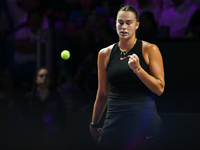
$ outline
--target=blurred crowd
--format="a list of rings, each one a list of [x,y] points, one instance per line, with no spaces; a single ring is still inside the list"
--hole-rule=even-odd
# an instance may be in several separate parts
[[[115,21],[116,13],[119,7],[125,4],[131,4],[138,10],[140,26],[137,31],[137,38],[151,42],[158,39],[189,38],[200,38],[200,0],[0,0],[0,84],[1,114],[0,116],[2,124],[0,132],[3,136],[10,136],[0,141],[7,142],[14,141],[19,145],[21,144],[15,140],[19,138],[28,139],[27,144],[31,142],[35,147],[46,144],[51,147],[51,143],[56,143],[62,140],[64,135],[59,133],[64,131],[68,112],[91,112],[95,98],[98,83],[97,74],[97,56],[100,49],[118,41],[118,37],[115,28]],[[68,60],[61,60],[60,53],[65,49],[70,50],[71,56]],[[47,65],[47,57],[51,57],[50,61],[52,65]],[[20,132],[27,133],[22,135]]]
[[[118,41],[118,37],[115,30],[115,21],[116,11],[121,5],[130,4],[134,6],[139,11],[139,16],[140,26],[137,31],[137,38],[142,40],[153,41],[157,39],[174,38],[200,38],[200,0],[55,0],[1,0],[0,5],[0,75],[1,89],[0,97],[5,98],[8,103],[9,107],[14,107],[17,97],[15,93],[19,89],[24,87],[27,92],[30,91],[32,80],[37,69],[38,59],[39,55],[41,63],[39,67],[46,67],[45,56],[49,41],[52,52],[51,60],[53,65],[49,68],[54,73],[54,80],[57,86],[57,91],[72,101],[73,105],[72,111],[91,111],[93,102],[95,98],[97,86],[97,59],[98,51],[102,48]],[[60,55],[63,49],[68,49],[71,54],[70,60],[61,60]],[[52,40],[49,40],[49,33],[47,36],[45,31],[51,31]]]

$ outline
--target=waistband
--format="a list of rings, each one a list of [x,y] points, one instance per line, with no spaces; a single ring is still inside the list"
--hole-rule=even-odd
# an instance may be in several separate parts
[[[119,101],[113,100],[109,100],[107,110],[107,114],[129,113],[135,113],[150,112],[148,113],[152,112],[156,112],[156,108],[155,101],[151,99],[147,98],[141,100],[141,98],[139,99],[142,101],[136,100],[138,101],[125,101],[127,102],[120,100]]]

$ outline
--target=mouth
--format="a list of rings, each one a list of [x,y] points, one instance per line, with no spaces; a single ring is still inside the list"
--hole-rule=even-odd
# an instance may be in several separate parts
[[[129,32],[121,31],[120,34],[123,35],[127,35],[128,33]]]

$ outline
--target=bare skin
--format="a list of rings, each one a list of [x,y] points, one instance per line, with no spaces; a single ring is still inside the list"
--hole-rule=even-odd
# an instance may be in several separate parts
[[[37,76],[36,80],[34,81],[36,82],[38,86],[37,85],[37,89],[39,93],[41,100],[44,101],[49,94],[49,86],[51,81],[50,80],[49,75],[49,71],[47,69],[43,68],[39,70]]]
[[[158,95],[160,95],[163,93],[165,85],[164,76],[164,70],[162,57],[160,52],[157,46],[153,44],[143,41],[142,44],[142,50],[144,59],[146,63],[149,67],[149,73],[142,69],[140,65],[140,60],[136,54],[129,55],[129,59],[128,63],[129,67],[133,70],[143,83],[153,92]],[[111,45],[101,50],[100,51],[98,57],[98,88],[96,98],[94,105],[92,120],[92,124],[98,124],[105,109],[107,105],[109,89],[109,84],[107,78],[107,74],[106,70],[110,55],[113,45]],[[123,51],[127,51],[133,44],[136,39],[135,32],[139,26],[139,22],[137,22],[135,13],[128,11],[119,11],[117,15],[116,23],[116,27],[119,38],[120,47]],[[98,128],[91,128],[90,131],[94,139],[101,145],[102,143],[100,139],[98,139],[99,132]]]

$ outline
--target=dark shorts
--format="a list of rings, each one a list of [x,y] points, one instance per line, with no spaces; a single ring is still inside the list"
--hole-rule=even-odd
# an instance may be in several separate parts
[[[162,139],[164,131],[163,132],[163,127],[162,122],[160,118],[157,113],[155,103],[152,99],[152,101],[140,102],[124,104],[110,104],[108,105],[106,117],[104,123],[102,130],[100,134],[101,140],[104,143],[108,146],[110,146],[109,149],[137,149],[141,147],[145,147],[146,148],[147,146],[151,147],[153,143],[158,142]]]

